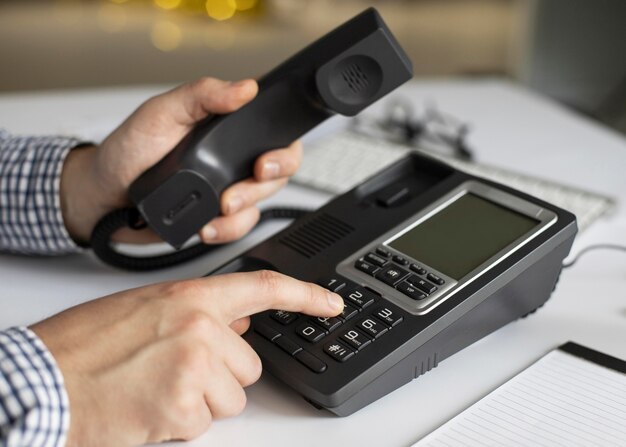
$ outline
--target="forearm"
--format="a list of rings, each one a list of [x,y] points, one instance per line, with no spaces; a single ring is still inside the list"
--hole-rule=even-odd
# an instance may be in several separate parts
[[[64,446],[69,428],[69,403],[62,376],[53,358],[41,340],[30,330],[24,327],[7,329],[0,332],[0,445],[9,447],[18,446]]]
[[[54,255],[75,252],[80,250],[66,229],[61,208],[60,190],[61,186],[61,175],[64,163],[71,149],[79,145],[80,141],[73,138],[57,137],[14,137],[0,129],[0,251],[5,251],[30,254]]]

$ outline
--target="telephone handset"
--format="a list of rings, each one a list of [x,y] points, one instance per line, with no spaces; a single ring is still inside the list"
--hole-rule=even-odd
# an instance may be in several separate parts
[[[251,175],[254,160],[266,150],[286,146],[334,114],[353,116],[412,77],[412,64],[376,10],[369,8],[293,56],[260,79],[258,95],[249,103],[234,113],[209,117],[201,122],[164,158],[145,172],[130,186],[129,195],[137,210],[118,217],[117,226],[143,221],[168,243],[178,249],[205,224],[219,213],[219,197],[226,187]],[[111,257],[108,240],[103,242],[105,234],[112,226],[102,225],[94,233],[94,251],[107,262],[115,264],[115,257]]]

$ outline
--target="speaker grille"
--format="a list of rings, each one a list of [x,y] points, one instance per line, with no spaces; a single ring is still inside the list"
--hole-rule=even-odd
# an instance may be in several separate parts
[[[364,89],[369,85],[369,81],[366,74],[362,70],[358,64],[351,64],[342,72],[342,76],[345,81],[350,89],[355,93],[357,93]]]
[[[338,241],[352,232],[354,228],[348,224],[327,214],[322,214],[299,226],[292,231],[281,238],[280,242],[309,259],[334,244]]]

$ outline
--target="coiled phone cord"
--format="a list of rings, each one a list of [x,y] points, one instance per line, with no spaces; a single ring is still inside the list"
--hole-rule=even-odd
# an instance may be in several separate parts
[[[133,271],[151,271],[176,265],[193,259],[199,256],[221,247],[223,244],[208,245],[200,243],[191,246],[174,252],[151,256],[132,256],[116,251],[111,240],[112,233],[120,229],[126,227],[138,230],[148,227],[136,208],[124,208],[112,212],[103,217],[93,230],[90,243],[93,250],[99,259],[112,266]],[[314,211],[309,209],[286,207],[277,207],[263,210],[255,227],[269,220],[282,219],[297,219]]]

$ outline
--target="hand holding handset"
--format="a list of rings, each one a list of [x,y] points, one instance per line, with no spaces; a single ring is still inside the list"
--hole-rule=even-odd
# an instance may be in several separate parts
[[[212,116],[199,123],[168,155],[138,178],[130,187],[130,197],[149,226],[174,247],[178,248],[219,212],[219,197],[224,189],[235,182],[251,176],[254,160],[262,153],[277,147],[284,147],[336,113],[352,116],[356,114],[412,77],[411,63],[375,9],[370,8],[328,34],[283,63],[259,80],[259,92],[256,98],[236,112],[226,115]]]

